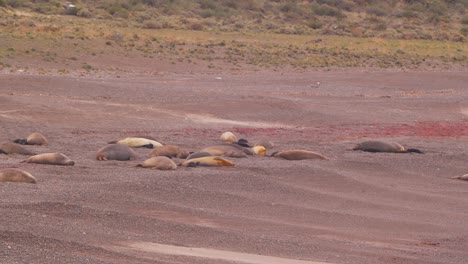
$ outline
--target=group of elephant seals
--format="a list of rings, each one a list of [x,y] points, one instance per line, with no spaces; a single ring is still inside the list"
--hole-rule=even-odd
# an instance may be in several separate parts
[[[147,148],[153,149],[151,148],[159,147],[163,146],[160,142],[150,139],[143,137],[127,137],[127,138],[116,141],[107,142],[110,144],[117,144],[126,145],[129,147],[134,148],[138,148],[142,147]]]
[[[0,170],[0,182],[8,182],[27,183],[36,183],[36,179],[29,173],[25,171],[18,169],[12,168],[8,168],[10,169],[6,169]]]
[[[25,139],[17,139],[12,142],[20,144],[25,145],[37,145],[48,146],[48,142],[47,139],[41,134],[36,132],[31,134]]]
[[[233,162],[218,156],[208,156],[206,157],[202,157],[198,158],[188,159],[181,163],[180,166],[188,167],[209,166],[234,166]]]
[[[173,160],[165,156],[155,156],[157,157],[152,157],[137,165],[135,166],[139,167],[148,168],[152,168],[162,170],[174,170],[178,167],[177,166]]]
[[[41,153],[43,154],[38,154],[30,157],[27,159],[22,161],[21,163],[27,163],[46,164],[55,165],[72,166],[76,163],[75,162],[62,153]]]
[[[158,147],[151,152],[150,157],[165,156],[169,158],[178,158],[185,159],[190,153],[186,150],[177,146],[173,145],[163,145],[165,146]]]
[[[270,155],[273,157],[277,157],[282,158],[288,160],[298,160],[313,159],[318,159],[325,160],[329,159],[327,158],[321,154],[312,151],[295,149],[294,150],[290,150],[275,152]]]
[[[371,140],[373,141],[365,141],[358,144],[352,149],[355,150],[359,150],[369,152],[378,152],[399,153],[418,153],[423,154],[424,152],[418,149],[413,148],[407,149],[400,144],[395,142],[389,142],[377,141]]]
[[[20,145],[15,143],[8,142],[0,145],[0,154],[13,154],[30,155],[34,155],[34,153],[26,149]]]
[[[117,160],[121,161],[128,160],[132,160],[136,158],[137,156],[136,152],[129,147],[129,146],[121,144],[110,144],[104,147],[103,147],[97,151],[96,155],[96,159],[101,161],[112,160]]]

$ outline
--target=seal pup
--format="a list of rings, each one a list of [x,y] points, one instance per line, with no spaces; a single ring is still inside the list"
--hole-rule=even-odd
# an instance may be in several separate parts
[[[15,143],[7,142],[8,143],[1,144],[0,147],[0,154],[13,154],[30,155],[35,155],[34,153],[26,149],[20,145]]]
[[[213,155],[214,156],[219,156],[234,157],[238,158],[247,157],[247,154],[245,153],[243,148],[237,145],[231,144],[224,144],[222,145],[218,145],[207,147],[202,149],[201,152],[207,152]]]
[[[75,162],[62,153],[41,153],[43,154],[39,154],[32,156],[25,160],[20,163],[27,163],[46,164],[55,165],[72,166],[76,163]]]
[[[468,181],[468,174],[464,174],[464,175],[452,177],[451,179],[456,179]]]
[[[228,131],[228,132],[221,133],[223,134],[220,136],[220,140],[224,142],[229,143],[238,141],[237,137],[231,132]]]
[[[325,160],[329,158],[327,158],[321,154],[311,151],[295,149],[293,150],[289,150],[277,152],[272,153],[271,156],[273,157],[277,157],[282,158],[288,160],[294,160],[315,159],[320,159]]]
[[[127,160],[131,160],[136,158],[136,152],[126,145],[120,144],[110,144],[100,149],[96,152],[96,159],[101,161],[112,160],[118,160],[122,161]]]
[[[372,140],[370,141],[365,141],[358,144],[352,149],[355,150],[359,150],[369,152],[379,152],[400,153],[413,153],[411,152],[423,154],[424,152],[418,149],[413,148],[407,149],[400,144],[395,142],[390,142],[376,141]]]
[[[173,160],[165,156],[155,156],[157,157],[152,157],[137,165],[135,167],[152,168],[160,170],[175,170],[177,167]]]
[[[25,171],[19,169],[13,168],[8,168],[10,169],[6,169],[0,170],[0,182],[11,182],[30,183],[36,183],[36,179],[29,173]]]
[[[197,158],[186,160],[179,165],[181,166],[189,167],[206,166],[234,166],[234,163],[226,159],[216,156],[209,156],[205,157]]]
[[[20,144],[25,145],[37,145],[48,146],[48,142],[47,139],[41,134],[36,132],[31,134],[25,139],[17,139],[12,142]]]
[[[190,153],[186,150],[177,146],[173,145],[165,145],[155,149],[150,153],[150,157],[165,156],[169,158],[178,158],[185,159]]]
[[[154,140],[149,139],[140,137],[128,137],[126,138],[121,140],[108,142],[110,144],[116,144],[127,145],[128,147],[137,148],[142,147],[149,148],[153,148],[163,146],[161,143]]]

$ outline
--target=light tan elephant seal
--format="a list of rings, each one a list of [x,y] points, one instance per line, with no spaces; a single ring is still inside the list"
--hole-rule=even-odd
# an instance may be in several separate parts
[[[13,168],[7,168],[9,169],[4,169],[0,170],[0,182],[10,182],[29,183],[36,183],[36,179],[29,173],[25,171],[19,169]]]
[[[152,168],[162,170],[175,170],[177,167],[173,160],[165,156],[155,156],[157,157],[152,157],[137,165],[137,167],[150,168]]]
[[[62,153],[41,153],[43,154],[38,154],[30,157],[22,162],[23,163],[30,163],[43,164],[56,165],[71,166],[75,165],[75,162]]]

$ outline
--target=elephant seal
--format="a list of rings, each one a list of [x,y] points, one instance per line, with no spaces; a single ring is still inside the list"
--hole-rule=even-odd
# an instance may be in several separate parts
[[[263,146],[255,146],[251,148],[251,149],[255,155],[261,156],[265,156],[267,153],[267,151],[265,147]]]
[[[452,177],[452,179],[456,179],[468,181],[468,174],[464,174],[464,175]]]
[[[150,157],[163,156],[165,156],[169,158],[177,158],[186,159],[189,154],[190,153],[186,150],[177,146],[171,145],[165,145],[155,149],[150,153]]]
[[[149,139],[140,137],[128,137],[126,138],[121,140],[108,142],[110,144],[116,144],[127,145],[128,147],[137,148],[142,147],[149,148],[153,148],[163,146],[161,143],[154,140]]]
[[[400,153],[409,153],[411,152],[423,154],[424,152],[418,149],[413,148],[407,149],[400,144],[395,142],[389,142],[377,141],[371,140],[373,141],[365,141],[358,144],[352,149],[355,150],[359,150],[369,152],[379,152]]]
[[[328,159],[324,156],[318,153],[312,151],[302,150],[294,149],[296,150],[290,150],[278,152],[275,152],[270,155],[273,157],[279,157],[288,160],[295,160],[314,159],[320,159],[324,160]]]
[[[68,157],[61,153],[41,153],[43,154],[38,154],[30,157],[22,162],[23,163],[29,163],[44,164],[57,165],[72,166],[76,163],[74,161],[68,158]]]
[[[231,132],[225,132],[220,136],[220,140],[224,142],[229,143],[238,141],[237,137]]]
[[[41,134],[36,132],[31,134],[25,139],[17,139],[12,142],[20,144],[25,145],[37,145],[48,146],[48,142],[47,139]]]
[[[130,160],[135,159],[137,155],[136,154],[131,148],[126,145],[120,144],[110,144],[98,150],[96,154],[96,159],[101,161],[112,160],[121,160],[119,161]]]
[[[10,169],[6,169],[0,170],[0,182],[11,182],[30,183],[36,183],[36,179],[29,173],[25,171],[18,169],[12,168],[8,168]]]
[[[245,153],[243,148],[237,145],[231,144],[225,144],[223,145],[218,145],[207,147],[201,150],[201,152],[207,152],[213,155],[214,156],[219,156],[234,157],[238,158],[247,157],[247,154]]]
[[[186,159],[188,160],[191,159],[204,157],[213,156],[211,153],[207,152],[193,152],[195,153],[191,153]]]
[[[186,160],[179,165],[181,166],[189,167],[206,166],[234,166],[234,163],[226,159],[216,156],[210,156],[206,157],[197,158]]]
[[[13,154],[30,155],[35,155],[34,153],[26,149],[20,145],[15,143],[7,142],[8,143],[1,144],[0,147],[0,154]]]
[[[171,159],[165,156],[155,156],[157,157],[152,157],[144,161],[144,162],[135,166],[139,167],[148,168],[152,168],[160,170],[174,170],[178,167],[177,166]]]

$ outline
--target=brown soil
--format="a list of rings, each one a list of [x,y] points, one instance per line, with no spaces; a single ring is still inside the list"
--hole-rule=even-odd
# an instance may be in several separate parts
[[[18,167],[31,173],[38,180],[38,184],[0,183],[0,263],[360,263],[465,263],[468,258],[468,182],[449,178],[467,173],[468,119],[468,75],[464,72],[289,72],[162,74],[150,76],[95,77],[49,76],[18,74],[0,74],[0,142],[10,141],[39,131],[49,139],[49,147],[26,146],[35,152],[61,152],[76,161],[73,167],[19,163],[26,157],[19,155],[0,155],[0,168]],[[148,157],[150,149],[137,149],[138,161],[95,161],[95,152],[109,141],[133,135],[152,135],[163,143],[178,145],[194,151],[216,143],[223,131],[230,131],[252,142],[266,138],[276,143],[272,151],[300,148],[315,151],[328,156],[330,160],[290,161],[267,157],[232,158],[236,167],[208,168],[179,168],[174,171],[159,171],[133,167]],[[399,142],[405,146],[425,150],[425,154],[370,153],[350,151],[355,144],[366,139],[380,139]]]

